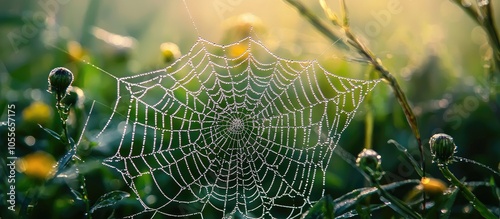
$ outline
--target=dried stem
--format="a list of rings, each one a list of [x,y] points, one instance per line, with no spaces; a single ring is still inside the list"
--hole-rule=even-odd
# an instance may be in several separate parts
[[[461,0],[451,0],[456,4],[474,21],[480,26],[481,26],[486,33],[487,34],[489,43],[492,49],[492,57],[486,57],[485,60],[490,63],[489,70],[491,81],[493,86],[498,86],[498,77],[500,77],[500,34],[497,29],[494,16],[493,7],[492,1],[489,1],[487,5],[481,5],[483,6],[475,5],[478,7],[472,7],[472,4],[463,4]],[[496,96],[498,91],[493,87],[490,94],[493,99],[497,97]]]
[[[320,20],[308,9],[301,3],[297,1],[293,0],[285,0],[297,9],[300,13],[303,16],[319,31],[333,42],[335,42],[338,44],[335,44],[343,49],[348,49],[348,47],[344,42],[340,36],[336,33],[329,29],[325,23]]]
[[[403,110],[408,123],[418,143],[423,171],[425,174],[425,159],[423,155],[423,147],[420,134],[418,127],[416,118],[405,95],[395,77],[385,68],[380,59],[377,58],[359,39],[350,29],[348,25],[349,24],[348,20],[347,9],[343,0],[340,0],[343,10],[343,15],[342,22],[340,22],[336,15],[327,8],[324,1],[320,0],[320,2],[331,21],[335,25],[341,27],[347,38],[347,44],[352,47],[355,48],[360,55],[367,59],[370,64],[372,64],[379,75],[392,89],[397,99]],[[333,41],[336,42],[340,37],[335,33],[324,25],[319,18],[315,15],[300,2],[296,0],[285,0],[293,6],[317,29]],[[343,48],[346,44],[342,43]]]

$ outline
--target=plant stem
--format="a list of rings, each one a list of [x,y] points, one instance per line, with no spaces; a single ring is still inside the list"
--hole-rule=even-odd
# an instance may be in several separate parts
[[[408,102],[407,98],[396,79],[384,66],[380,60],[353,34],[348,26],[340,24],[338,20],[331,20],[336,25],[341,26],[348,39],[347,42],[353,47],[365,58],[372,64],[379,75],[392,89],[397,99],[403,110],[408,123],[417,141],[419,148],[421,159],[421,164],[424,174],[425,172],[425,158],[423,155],[423,147],[416,118]],[[300,2],[296,0],[285,0],[297,9],[301,15],[307,18],[308,21],[322,33],[333,41],[336,42],[341,38],[324,25],[317,16],[316,16]],[[344,15],[343,22],[348,24],[347,15]],[[345,46],[345,43],[339,45]]]
[[[69,150],[75,149],[73,150],[77,151],[76,146],[73,140],[70,138],[69,133],[67,126],[67,120],[69,113],[69,109],[60,102],[59,98],[56,104],[56,107],[59,113],[65,139],[61,139],[65,145],[67,145]],[[85,206],[85,213],[84,218],[91,218],[90,211],[90,204],[88,198],[88,193],[86,187],[85,177],[81,174],[80,173],[78,166],[80,163],[80,159],[74,156],[76,156],[75,154],[72,158],[72,160],[75,164],[75,170],[78,176],[78,180],[79,180],[81,187],[83,199],[81,200],[84,202]]]
[[[86,181],[85,177],[81,174],[78,168],[79,167],[76,167],[76,171],[80,182],[82,191],[83,199],[85,206],[85,217],[83,218],[87,218],[91,219],[92,217],[90,213],[90,205],[88,197],[88,193],[86,187]],[[79,158],[73,160],[77,166],[80,162]]]
[[[338,43],[337,46],[339,46],[344,49],[348,49],[349,48],[338,34],[333,32],[320,20],[308,9],[301,3],[295,0],[284,0],[286,1],[297,9],[301,15],[305,17],[314,27],[333,42]]]
[[[448,168],[445,164],[439,167],[439,168],[443,175],[454,185],[459,188],[462,193],[465,197],[473,206],[484,218],[491,219],[497,219],[498,217],[493,214],[480,200],[476,198],[476,197],[463,183],[458,180]]]
[[[348,27],[344,27],[345,32],[348,38],[350,39],[355,43],[354,47],[357,48],[361,55],[368,59],[371,64],[372,64],[379,74],[379,76],[385,80],[390,86],[394,92],[395,96],[402,108],[406,117],[407,121],[410,126],[419,146],[420,154],[422,160],[421,164],[423,168],[423,172],[425,173],[425,162],[423,154],[423,148],[416,118],[409,104],[406,96],[396,79],[383,65],[380,59],[377,58],[350,30]]]
[[[372,147],[372,141],[374,124],[373,105],[373,101],[372,94],[371,92],[366,96],[365,101],[365,108],[366,112],[365,117],[365,137],[364,148],[369,149],[373,148]],[[368,73],[365,75],[367,75],[367,79],[372,79],[373,68],[370,68]]]
[[[488,41],[491,47],[492,51],[492,57],[486,56],[485,59],[490,65],[489,68],[490,85],[492,86],[490,90],[490,99],[493,99],[492,106],[496,111],[499,106],[497,101],[497,94],[500,88],[498,84],[500,75],[500,34],[496,26],[493,9],[493,5],[491,1],[486,5],[480,7],[474,8],[470,5],[463,5],[461,0],[453,0],[453,2],[459,6],[477,25],[481,26],[486,33],[488,37]]]

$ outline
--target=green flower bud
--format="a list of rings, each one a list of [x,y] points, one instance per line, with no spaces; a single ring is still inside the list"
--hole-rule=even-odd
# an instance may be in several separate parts
[[[72,84],[73,80],[73,73],[69,70],[63,67],[58,67],[53,69],[50,73],[48,77],[49,89],[48,91],[55,94],[58,102],[67,94],[67,90],[70,85]]]
[[[381,164],[381,157],[378,153],[371,149],[363,149],[363,151],[359,153],[357,158],[356,161],[356,165],[362,169],[362,170],[370,176],[377,181],[379,181],[383,175],[385,173],[382,171]]]
[[[431,137],[429,142],[430,146],[431,153],[433,157],[433,161],[438,163],[440,165],[445,165],[453,162],[454,161],[453,156],[456,152],[457,147],[454,142],[452,137],[448,135],[443,133],[438,133],[440,134],[435,134]]]

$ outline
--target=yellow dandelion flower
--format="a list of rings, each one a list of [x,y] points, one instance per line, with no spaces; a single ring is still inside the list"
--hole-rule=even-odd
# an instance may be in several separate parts
[[[440,194],[444,192],[447,188],[446,184],[442,181],[438,179],[434,178],[431,178],[425,177],[421,179],[421,183],[419,188],[423,189],[426,192],[434,194]]]
[[[29,123],[41,124],[45,124],[51,120],[52,115],[52,111],[50,107],[46,104],[42,102],[36,101],[38,102],[34,102],[29,106],[22,111],[22,114],[23,120]]]
[[[83,59],[87,59],[87,53],[82,47],[80,43],[76,41],[69,41],[67,44],[67,51],[68,49],[69,58],[73,61],[78,61]]]
[[[406,197],[405,200],[409,201],[412,200],[424,192],[432,198],[437,197],[438,197],[444,193],[447,189],[447,185],[442,181],[438,179],[434,178],[425,177],[421,179],[420,184],[415,187],[409,193]]]
[[[229,18],[226,20],[224,25],[228,36],[230,41],[242,39],[251,35],[252,30],[257,33],[266,31],[265,30],[264,24],[261,19],[253,14],[249,13],[245,13],[238,16]]]
[[[165,63],[169,63],[174,61],[181,57],[181,53],[179,47],[174,43],[169,42],[165,42],[160,45],[161,55],[162,53],[163,60]]]
[[[41,179],[45,180],[51,177],[53,173],[54,167],[56,163],[55,159],[49,154],[41,151],[35,152],[18,159],[16,163],[18,171],[26,175],[34,178]]]
[[[232,46],[229,47],[227,51],[228,55],[228,57],[233,58],[238,58],[239,60],[243,60],[247,58],[248,54],[247,49],[248,51],[248,45],[240,43],[241,44],[236,44]]]

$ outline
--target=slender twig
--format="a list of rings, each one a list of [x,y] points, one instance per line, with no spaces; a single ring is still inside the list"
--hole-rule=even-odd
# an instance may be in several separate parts
[[[465,11],[468,16],[469,16],[476,22],[480,25],[481,25],[483,19],[479,11],[475,10],[471,6],[473,5],[464,5],[462,0],[452,0],[452,2],[454,2],[456,4]]]
[[[285,0],[289,3],[295,7],[314,27],[333,42],[339,42],[335,44],[344,49],[348,49],[349,47],[341,40],[342,38],[336,33],[330,30],[325,23],[320,20],[308,9],[301,3],[297,1],[293,0]]]
[[[324,0],[320,0],[320,3],[332,23],[342,29],[347,38],[346,41],[348,45],[356,49],[359,54],[371,63],[375,70],[379,73],[379,77],[383,79],[392,89],[397,100],[402,108],[408,123],[417,142],[420,154],[423,177],[425,177],[426,170],[425,165],[425,159],[423,151],[423,147],[416,117],[411,107],[410,106],[406,96],[396,79],[382,63],[380,59],[376,57],[370,49],[363,43],[359,39],[351,30],[349,26],[349,21],[347,7],[344,0],[339,0],[342,8],[342,22],[340,22],[336,15],[328,8]],[[325,27],[318,17],[315,15],[301,3],[297,0],[285,0],[297,8],[300,13],[309,20],[310,23],[326,36],[335,36],[335,38],[328,37],[335,41],[338,37],[330,29]],[[425,211],[425,204],[426,200],[425,193],[423,193],[423,197],[424,201],[422,203],[423,208]]]
[[[452,0],[457,5],[478,25],[482,27],[487,34],[489,43],[492,49],[492,60],[488,60],[491,58],[486,56],[486,61],[490,62],[491,66],[489,67],[490,77],[494,76],[499,77],[500,71],[500,34],[496,26],[495,21],[493,9],[493,5],[491,1],[486,5],[481,6],[477,5],[477,8],[472,7],[472,4],[466,5],[462,4],[462,0]],[[491,96],[495,97],[497,92],[496,90],[492,89]],[[492,85],[496,86],[497,81],[492,79]]]
[[[377,58],[354,34],[350,29],[349,26],[344,26],[343,24],[348,24],[347,15],[344,15],[343,21],[341,24],[329,10],[329,16],[334,24],[342,28],[347,38],[347,43],[358,51],[358,53],[368,60],[368,62],[372,64],[379,75],[392,89],[396,97],[404,112],[406,118],[418,143],[421,159],[421,163],[424,174],[425,172],[425,159],[423,155],[423,147],[420,134],[418,127],[416,118],[405,95],[395,77],[385,68],[380,59]],[[313,26],[330,39],[336,41],[339,37],[335,33],[325,26],[322,21],[300,2],[296,0],[285,0],[297,9],[301,15],[303,15]],[[346,8],[343,13],[347,13]],[[343,46],[346,44],[339,44]]]
[[[482,26],[488,34],[490,44],[493,50],[493,65],[491,71],[492,73],[497,72],[497,74],[500,74],[500,39],[498,30],[496,27],[492,3],[490,2],[486,8],[486,17]]]
[[[369,149],[373,148],[372,147],[372,140],[374,124],[373,105],[373,101],[372,94],[371,92],[366,96],[365,101],[365,112],[366,110],[365,119],[365,137],[364,148]],[[366,78],[368,79],[372,79],[372,74],[374,73],[372,68],[370,68],[368,73],[366,74]]]
[[[497,53],[496,56],[500,50],[500,42],[499,33],[496,27],[495,22],[493,8],[491,1],[488,5],[484,6],[482,6],[483,10],[482,19],[477,18],[479,19],[476,20],[481,21],[477,23],[482,26],[488,34],[491,46],[495,49]]]
[[[65,145],[67,145],[69,150],[74,149],[76,152],[76,146],[74,142],[69,135],[69,132],[67,126],[67,120],[69,113],[69,108],[62,103],[60,98],[57,99],[56,107],[59,114],[63,130],[64,139],[61,139]],[[86,180],[84,176],[80,172],[78,166],[81,161],[75,154],[72,158],[72,160],[75,164],[75,170],[78,176],[78,179],[80,183],[82,192],[82,200],[85,205],[85,214],[84,218],[91,218],[90,211],[90,205],[88,197],[88,193],[86,187]]]
[[[342,18],[343,18],[342,21],[342,26],[346,26],[345,27],[349,26],[349,23],[348,10],[344,0],[339,0],[339,2],[341,6]]]
[[[453,173],[451,173],[451,172],[446,165],[441,165],[439,168],[443,175],[454,185],[459,188],[462,193],[464,196],[481,215],[485,218],[490,219],[495,219],[499,217],[497,216],[496,216],[478,199],[476,197],[462,182],[455,177]]]

